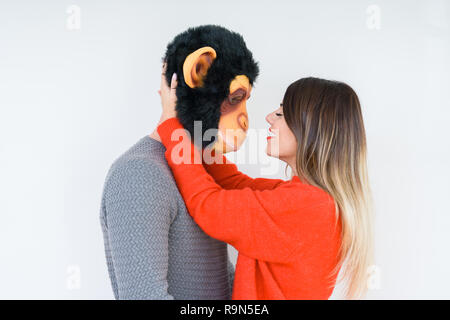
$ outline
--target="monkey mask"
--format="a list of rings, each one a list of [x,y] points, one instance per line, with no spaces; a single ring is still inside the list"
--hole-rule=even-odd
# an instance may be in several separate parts
[[[237,150],[245,140],[249,124],[246,106],[246,101],[250,96],[254,81],[258,75],[259,69],[241,35],[216,25],[206,25],[192,28],[176,36],[168,46],[163,61],[167,63],[166,74],[166,80],[169,85],[173,73],[177,73],[178,79],[178,86],[176,90],[177,100],[176,110],[178,119],[187,131],[194,137],[194,121],[201,121],[201,136],[204,137],[205,132],[210,129],[216,129],[210,139],[201,139],[201,145],[194,140],[195,144],[201,147],[209,146],[218,151],[224,153]],[[198,128],[195,134],[199,134]]]

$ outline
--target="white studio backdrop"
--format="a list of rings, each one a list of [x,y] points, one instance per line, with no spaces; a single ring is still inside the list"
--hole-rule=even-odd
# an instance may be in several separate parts
[[[314,76],[347,82],[357,91],[362,104],[369,147],[369,166],[376,211],[376,278],[368,295],[372,299],[414,299],[449,298],[450,275],[450,212],[448,202],[450,194],[450,145],[449,141],[450,93],[450,1],[369,1],[363,0],[341,1],[130,1],[9,1],[1,0],[0,8],[0,299],[109,299],[113,296],[107,272],[99,219],[100,197],[106,173],[113,161],[139,139],[153,130],[160,116],[159,86],[162,55],[169,40],[189,27],[205,24],[218,24],[242,34],[260,66],[261,73],[247,105],[252,129],[267,130],[265,116],[278,106],[288,85],[301,77]],[[244,163],[237,163],[242,171],[254,177],[261,176],[261,164]],[[285,178],[283,164],[266,156],[260,161],[277,165],[278,170],[269,177]],[[236,260],[236,251],[230,247],[231,259]],[[338,288],[332,298],[340,298]]]

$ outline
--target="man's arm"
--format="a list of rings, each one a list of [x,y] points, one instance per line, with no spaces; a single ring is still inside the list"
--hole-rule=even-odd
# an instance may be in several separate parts
[[[117,286],[117,299],[175,299],[168,292],[167,272],[168,268],[168,239],[169,229],[176,207],[166,183],[166,178],[159,168],[153,167],[141,159],[132,159],[118,166],[111,174],[105,193],[105,207],[106,213],[105,222],[109,240],[109,245]]]

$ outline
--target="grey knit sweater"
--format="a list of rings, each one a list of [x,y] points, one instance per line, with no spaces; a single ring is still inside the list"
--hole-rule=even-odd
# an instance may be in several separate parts
[[[100,220],[103,233],[107,265],[115,299],[231,299],[234,269],[229,261],[226,244],[212,238],[205,234],[195,223],[189,215],[164,156],[165,148],[160,142],[146,135],[115,161],[108,172],[104,186],[101,205]]]

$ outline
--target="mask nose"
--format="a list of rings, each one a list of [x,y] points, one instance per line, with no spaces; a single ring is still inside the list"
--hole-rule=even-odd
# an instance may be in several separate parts
[[[249,123],[247,114],[243,113],[241,113],[238,117],[238,122],[241,128],[246,132],[248,129]]]

